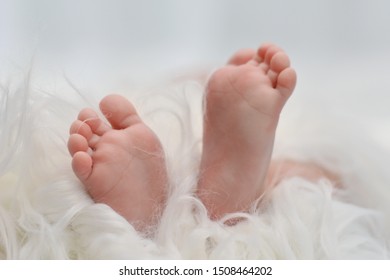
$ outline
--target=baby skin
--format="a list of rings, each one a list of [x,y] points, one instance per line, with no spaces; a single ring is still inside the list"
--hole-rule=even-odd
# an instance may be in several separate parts
[[[80,112],[77,120],[71,125],[68,146],[69,151],[72,156],[72,166],[75,174],[83,184],[88,192],[95,202],[106,204],[129,221],[138,231],[148,231],[150,227],[156,224],[162,210],[166,195],[167,174],[161,145],[155,134],[143,123],[132,104],[123,97],[116,95],[111,95],[106,97],[100,102],[100,109],[111,125],[106,124],[92,109],[85,109]]]
[[[219,219],[225,214],[240,211],[247,211],[252,203],[264,193],[269,177],[273,172],[270,162],[278,119],[284,105],[293,92],[296,82],[296,73],[290,66],[289,58],[279,47],[266,43],[257,50],[242,50],[232,57],[227,65],[215,72],[209,80],[206,89],[203,146],[198,186],[196,193],[207,209],[211,219]],[[75,174],[85,187],[94,201],[105,203],[124,217],[138,230],[142,232],[155,225],[158,221],[166,200],[168,181],[163,150],[157,137],[143,122],[130,102],[118,95],[109,95],[100,102],[100,109],[109,123],[104,122],[92,109],[83,109],[71,126],[68,148],[72,158],[72,166]],[[289,163],[288,176],[292,176],[297,165],[301,176],[305,176],[312,180],[328,176],[320,168],[313,170],[297,163]]]
[[[197,194],[205,205],[212,219],[217,219],[228,213],[247,210],[250,204],[265,191],[265,181],[272,154],[274,139],[280,113],[285,103],[292,93],[296,83],[296,73],[290,66],[289,58],[280,48],[271,44],[265,44],[256,51],[252,50],[242,50],[232,57],[227,66],[220,69],[211,76],[206,89],[203,149],[200,170],[200,177]]]

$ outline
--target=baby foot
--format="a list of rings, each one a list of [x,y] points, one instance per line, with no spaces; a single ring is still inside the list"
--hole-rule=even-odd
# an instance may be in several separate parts
[[[209,80],[205,99],[205,111],[203,145],[203,150],[200,168],[200,175],[197,194],[206,206],[212,219],[217,219],[227,213],[248,210],[249,206],[264,192],[264,183],[272,153],[275,133],[280,113],[286,101],[292,93],[296,83],[296,72],[291,68],[288,56],[279,48],[270,44],[261,46],[257,51],[245,50],[238,53],[230,60],[228,65],[216,71]]]
[[[100,104],[100,109],[112,126],[104,123],[92,109],[85,109],[80,112],[78,119],[71,125],[68,147],[70,153],[73,157],[72,166],[75,174],[84,185],[91,196],[97,203],[105,203],[128,220],[137,230],[145,231],[156,223],[166,196],[167,177],[161,144],[154,133],[142,122],[131,103],[121,96],[112,95],[103,99]]]

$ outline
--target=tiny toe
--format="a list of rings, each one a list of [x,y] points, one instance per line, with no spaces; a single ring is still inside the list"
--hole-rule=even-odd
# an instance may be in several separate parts
[[[246,63],[250,61],[256,55],[256,51],[252,49],[242,49],[237,52],[229,59],[228,64],[233,65],[241,65]]]
[[[92,136],[92,131],[89,125],[86,124],[86,123],[79,120],[77,120],[73,122],[70,128],[70,134],[79,134],[86,138],[88,141]]]
[[[107,124],[102,121],[94,110],[89,108],[87,108],[82,110],[79,114],[78,119],[88,125],[93,133],[98,135],[100,136],[102,135],[111,129]]]
[[[297,78],[295,70],[291,68],[286,68],[279,74],[277,80],[276,88],[282,94],[288,96],[286,97],[290,96],[293,91],[295,87]]]
[[[99,118],[97,114],[93,109],[89,108],[83,108],[85,109],[81,110],[78,116],[78,118],[79,120],[84,122],[85,121],[91,119]]]
[[[270,69],[275,72],[278,73],[279,73],[290,66],[290,61],[288,56],[283,52],[277,52],[272,58],[270,62]]]
[[[258,48],[257,53],[258,56],[264,59],[266,53],[269,48],[275,46],[273,43],[267,42],[268,43],[264,43]]]
[[[262,44],[257,51],[257,55],[256,56],[258,61],[261,62],[265,62],[269,63],[270,56],[269,58],[269,56],[281,50],[281,49],[274,44],[270,43],[264,43],[266,44]]]
[[[90,155],[89,155],[85,152],[80,151],[73,155],[72,166],[73,170],[77,177],[82,181],[83,181],[87,180],[90,175],[92,171],[92,159]]]
[[[72,156],[76,153],[80,151],[87,152],[89,148],[88,142],[87,142],[86,138],[79,134],[71,134],[68,141],[68,149],[70,153]]]
[[[100,104],[100,109],[112,126],[113,128],[118,129],[124,129],[141,121],[133,105],[125,98],[119,95],[109,95],[102,100]]]
[[[267,50],[265,54],[264,60],[269,66],[271,63],[271,61],[274,56],[278,53],[283,51],[282,49],[274,45],[271,45]]]

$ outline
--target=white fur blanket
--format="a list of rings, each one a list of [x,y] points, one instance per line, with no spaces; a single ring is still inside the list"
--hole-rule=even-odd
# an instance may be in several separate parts
[[[160,223],[152,240],[140,236],[129,224],[106,205],[94,203],[72,173],[66,146],[69,125],[83,106],[97,107],[99,97],[84,91],[82,95],[70,87],[45,90],[27,75],[23,79],[3,80],[0,89],[0,259],[243,259],[389,259],[390,221],[390,175],[386,169],[390,160],[387,150],[383,149],[360,127],[354,128],[345,116],[334,114],[324,117],[315,105],[297,101],[288,106],[282,116],[277,135],[274,157],[316,162],[339,174],[344,181],[344,189],[336,190],[323,180],[315,184],[298,177],[283,181],[260,201],[259,207],[248,214],[240,213],[247,219],[235,226],[225,226],[222,221],[210,221],[203,205],[193,194],[196,183],[201,145],[202,119],[201,105],[203,90],[197,83],[188,82],[162,86],[146,91],[120,91],[134,102],[145,121],[156,132],[165,148],[170,178],[170,196]]]

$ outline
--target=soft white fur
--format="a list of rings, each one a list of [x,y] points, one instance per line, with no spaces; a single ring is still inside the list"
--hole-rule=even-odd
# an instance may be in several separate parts
[[[344,188],[338,191],[326,179],[313,183],[297,177],[282,182],[258,201],[250,213],[233,214],[246,218],[235,226],[224,226],[223,220],[214,222],[208,219],[206,209],[194,195],[201,149],[203,88],[195,82],[181,82],[139,91],[130,90],[121,92],[134,102],[145,121],[158,134],[165,149],[170,178],[169,197],[161,222],[154,232],[154,238],[141,237],[129,224],[106,205],[94,203],[72,173],[66,146],[69,125],[84,106],[97,107],[98,99],[85,93],[79,94],[75,88],[44,90],[35,84],[32,76],[18,74],[23,79],[4,80],[1,85],[0,104],[0,259],[212,259],[389,259],[388,242],[390,238],[390,176],[386,171],[389,159],[373,140],[363,138],[366,133],[358,127],[355,131],[348,119],[334,115],[326,119],[316,114],[318,108],[311,104],[292,104],[282,115],[273,157],[314,162],[340,174]]]

